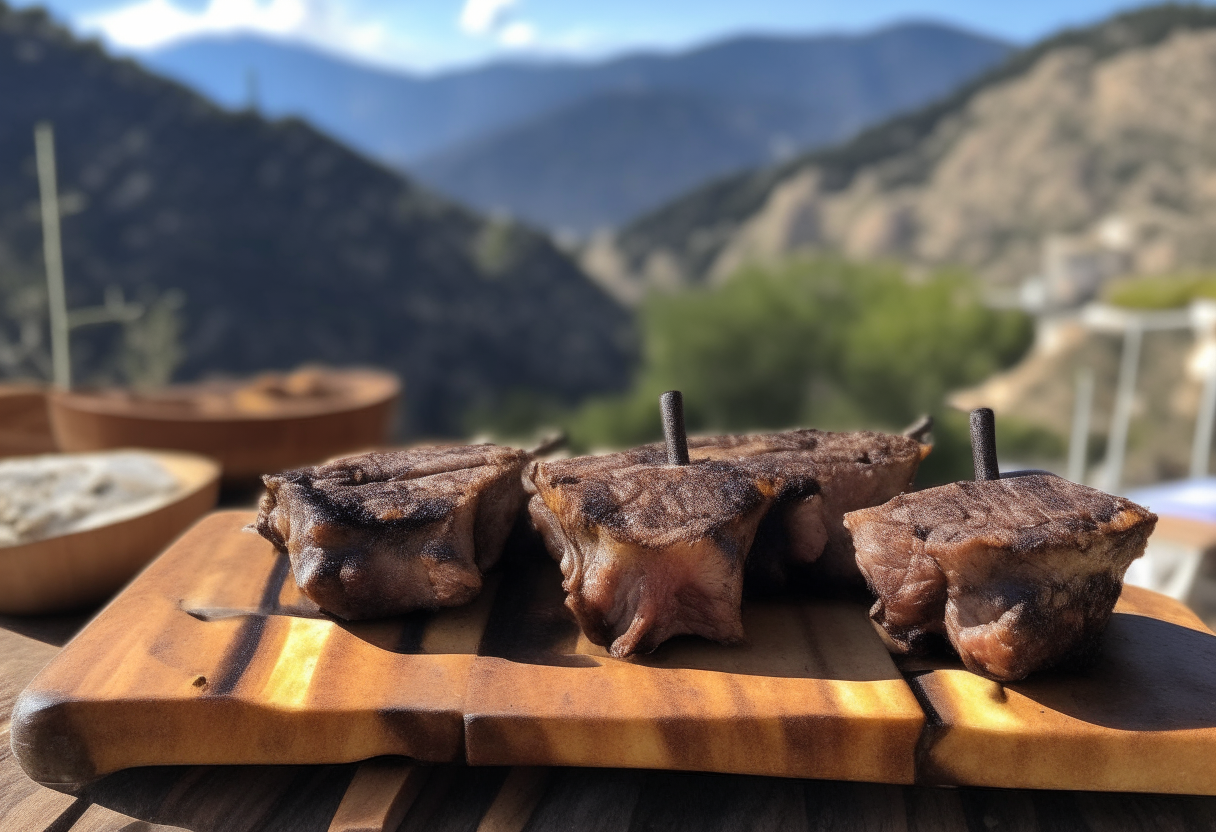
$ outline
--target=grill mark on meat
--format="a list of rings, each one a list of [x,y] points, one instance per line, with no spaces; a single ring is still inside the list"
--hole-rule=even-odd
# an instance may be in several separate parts
[[[688,467],[689,474],[675,470],[677,466],[631,466],[598,479],[586,477],[571,482],[568,477],[548,479],[547,487],[563,489],[571,503],[569,510],[570,516],[581,515],[589,526],[601,526],[623,541],[655,549],[675,540],[691,541],[712,534],[730,521],[732,516],[760,505],[766,499],[751,477],[731,466],[717,461],[705,461]]]
[[[1121,591],[1123,575],[1131,561],[1142,554],[1157,517],[1134,503],[1049,475],[1037,474],[1002,480],[964,482],[894,498],[886,505],[846,514],[845,524],[854,535],[858,563],[878,599],[870,613],[901,652],[916,653],[926,649],[932,633],[944,633],[969,669],[999,681],[1017,680],[1036,670],[1061,664],[1076,666],[1096,657],[1102,634]]]

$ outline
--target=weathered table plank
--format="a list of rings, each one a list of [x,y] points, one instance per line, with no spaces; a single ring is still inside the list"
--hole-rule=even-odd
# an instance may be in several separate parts
[[[429,773],[425,767],[393,760],[373,760],[360,764],[328,828],[328,832],[392,832],[397,829],[424,785]]]

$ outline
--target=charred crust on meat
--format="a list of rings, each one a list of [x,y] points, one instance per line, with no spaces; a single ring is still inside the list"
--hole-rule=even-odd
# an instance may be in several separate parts
[[[255,529],[288,557],[300,589],[323,609],[345,619],[369,618],[466,603],[481,589],[481,572],[493,565],[525,500],[520,474],[529,457],[525,451],[491,445],[422,448],[365,454],[263,478],[267,491],[260,503]]]
[[[737,467],[718,461],[699,460],[684,466],[636,466],[608,479],[588,479],[572,482],[550,480],[549,487],[567,486],[568,497],[572,502],[570,513],[582,515],[588,524],[601,526],[622,541],[650,547],[663,546],[675,539],[688,541],[713,534],[721,526],[731,523],[740,514],[760,505],[766,498],[752,477]]]
[[[690,632],[728,643],[743,638],[739,607],[743,582],[771,591],[788,591],[795,570],[818,564],[822,555],[834,570],[823,574],[862,584],[841,518],[845,511],[881,503],[908,487],[927,449],[914,439],[871,432],[839,434],[807,429],[782,433],[690,438],[688,465],[669,465],[665,445],[657,443],[612,454],[532,463],[524,476],[530,512],[552,555],[561,563],[568,606],[591,641],[605,645],[617,657],[651,649],[673,634]]]
[[[617,658],[651,651],[675,634],[690,633],[731,644],[743,638],[740,604],[744,563],[761,518],[776,494],[775,483],[722,460],[692,460],[688,465],[666,465],[665,454],[658,463],[636,462],[650,456],[649,449],[634,452],[542,463],[528,468],[529,510],[553,557],[560,561],[567,604],[588,639],[604,646]]]
[[[1094,654],[1122,588],[1122,579],[1131,561],[1142,554],[1157,517],[1130,501],[1047,474],[1029,474],[1017,478],[958,483],[894,498],[883,506],[853,512],[844,517],[857,549],[857,562],[878,599],[870,614],[902,653],[925,649],[928,633],[944,633],[968,669],[999,681],[1014,681],[1043,668],[1075,664]]]

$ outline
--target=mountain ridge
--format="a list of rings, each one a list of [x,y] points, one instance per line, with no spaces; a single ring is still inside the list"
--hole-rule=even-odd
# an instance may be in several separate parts
[[[770,160],[769,145],[786,145],[789,152],[842,138],[891,113],[922,104],[1004,57],[1010,47],[1000,41],[941,24],[915,21],[856,35],[781,37],[754,35],[730,38],[674,54],[633,54],[593,63],[495,63],[431,77],[399,76],[334,64],[330,59],[248,39],[188,43],[142,57],[146,65],[237,107],[244,103],[246,65],[256,67],[262,109],[269,114],[302,113],[322,129],[369,155],[417,175],[442,192],[486,210],[502,206],[532,222],[555,227],[572,215],[587,215],[577,231],[622,223],[631,212],[653,207],[693,183],[729,170]],[[529,210],[534,181],[556,177],[543,158],[518,167],[518,131],[529,131],[536,141],[556,146],[563,130],[595,137],[606,151],[602,127],[583,125],[588,102],[610,95],[661,95],[673,104],[668,123],[690,108],[716,108],[702,120],[715,129],[691,149],[706,151],[703,158],[669,142],[671,160],[697,166],[694,177],[663,181],[628,168],[633,157],[664,146],[662,131],[632,122],[628,133],[615,128],[612,165],[641,182],[650,182],[648,192],[620,207],[612,206],[612,180],[604,181],[601,171],[580,169],[579,147],[572,141],[554,163],[573,172],[581,201],[573,200],[556,184],[544,195],[552,210]],[[728,125],[750,110],[758,137],[739,152],[739,132]],[[601,194],[608,207],[596,206]],[[710,146],[718,140],[727,151]],[[561,121],[564,110],[575,114]]]
[[[811,115],[781,102],[725,102],[711,97],[684,93],[611,91],[581,99],[558,111],[422,161],[413,170],[420,180],[486,210],[508,213],[576,237],[640,213],[665,197],[699,185],[707,176],[748,168],[758,159],[791,156],[800,124]],[[623,172],[617,163],[625,147],[630,159]]]
[[[402,165],[456,142],[486,135],[486,131],[519,125],[530,118],[594,91],[648,88],[704,90],[703,85],[689,75],[701,75],[725,53],[743,50],[804,50],[808,45],[837,49],[857,44],[896,42],[909,37],[950,36],[971,42],[984,51],[1005,52],[1011,47],[1000,40],[946,24],[912,20],[877,28],[864,33],[793,36],[750,34],[719,39],[693,48],[674,52],[642,51],[589,62],[569,60],[502,60],[435,74],[419,74],[354,63],[314,48],[254,36],[202,37],[134,55],[136,60],[154,70],[189,85],[231,108],[248,104],[247,68],[258,70],[260,86],[264,87],[263,74],[271,60],[293,60],[292,73],[309,72],[311,89],[321,63],[327,71],[344,71],[402,85],[396,92],[402,95],[425,87],[441,88],[441,94],[455,100],[475,98],[474,116],[489,117],[472,132],[455,133],[425,149],[409,150],[397,160],[373,151],[373,155]],[[534,92],[537,101],[505,119],[498,115],[505,99],[520,92],[520,84],[536,84],[537,77],[549,85]],[[308,107],[263,101],[269,115],[306,115]],[[204,77],[203,60],[223,59],[225,76]],[[737,84],[742,72],[714,73],[714,84]],[[357,147],[368,147],[339,133],[337,135]],[[322,129],[331,126],[325,118],[313,120]],[[749,62],[732,58],[731,70]],[[245,49],[264,50],[263,54],[241,55]],[[892,77],[887,83],[906,83],[906,78]],[[760,92],[771,91],[771,84],[763,83]],[[754,95],[758,90],[745,87],[742,92]]]
[[[248,373],[311,362],[387,365],[406,379],[405,426],[412,434],[462,434],[467,414],[523,389],[540,398],[568,401],[625,384],[633,357],[630,318],[545,237],[517,224],[485,219],[330,140],[299,120],[268,121],[254,114],[225,112],[177,83],[156,77],[130,61],[111,59],[97,44],[78,41],[39,10],[14,11],[0,6],[0,168],[10,173],[0,178],[0,280],[4,310],[0,356],[6,375],[38,373],[38,350],[16,360],[15,344],[46,344],[37,184],[33,160],[32,126],[43,119],[55,123],[60,191],[84,209],[62,221],[69,306],[94,306],[115,288],[159,311],[138,327],[98,327],[73,333],[73,358],[77,377],[100,382],[123,379],[127,363],[180,349],[179,378]],[[162,303],[168,297],[184,299],[184,306]]]
[[[1199,6],[1169,4],[1118,15],[1093,27],[1066,30],[1015,54],[1006,62],[936,103],[867,129],[848,142],[800,156],[785,163],[742,173],[707,184],[630,223],[610,240],[596,240],[584,251],[584,264],[608,284],[704,280],[727,269],[721,258],[744,224],[757,217],[776,196],[777,189],[800,175],[814,176],[813,190],[820,202],[788,192],[782,196],[795,214],[799,206],[815,214],[833,194],[847,194],[859,177],[872,176],[882,180],[873,186],[894,194],[925,185],[957,137],[944,127],[952,118],[961,123],[971,117],[968,109],[978,100],[1027,78],[1045,59],[1062,54],[1085,54],[1092,67],[1106,66],[1118,56],[1161,46],[1176,32],[1206,32],[1216,26],[1216,10]],[[802,241],[831,251],[846,248],[838,238]],[[902,256],[899,245],[869,253],[879,256]],[[984,264],[964,258],[940,258],[938,263]],[[992,169],[999,168],[1003,160],[990,155],[982,161]],[[914,221],[932,224],[932,218],[918,213]],[[1016,132],[1019,124],[1006,125]]]

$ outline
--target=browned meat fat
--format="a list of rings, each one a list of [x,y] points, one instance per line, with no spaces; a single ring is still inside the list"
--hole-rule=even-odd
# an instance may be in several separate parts
[[[870,613],[899,652],[921,652],[935,636],[946,636],[968,669],[1000,681],[1016,681],[1037,670],[1086,658],[1095,650],[1122,589],[1122,579],[1131,561],[1142,554],[1157,517],[1134,503],[1046,473],[999,480],[956,483],[894,498],[883,506],[848,513],[843,521],[854,537],[858,564],[878,598]]]
[[[851,539],[842,522],[846,512],[881,504],[910,487],[918,467],[931,448],[908,437],[865,431],[840,433],[808,429],[769,434],[707,437],[689,440],[691,458],[728,460],[757,475],[779,482],[779,499],[760,529],[748,566],[748,582],[765,589],[781,589],[808,577],[835,585],[861,584]]]
[[[525,486],[532,495],[528,508],[550,551],[560,561],[567,604],[587,637],[617,657],[651,651],[673,635],[690,633],[726,643],[742,640],[741,603],[744,563],[760,521],[776,495],[773,481],[720,461],[700,460],[681,466],[639,461],[648,451],[639,449],[621,454],[532,463],[525,474]]]
[[[483,572],[497,562],[512,526],[525,501],[520,474],[529,457],[526,452],[491,444],[371,453],[263,478],[267,489],[261,502],[255,530],[290,557],[293,572],[302,591],[323,609],[348,620],[361,619],[464,604],[480,592]]]

